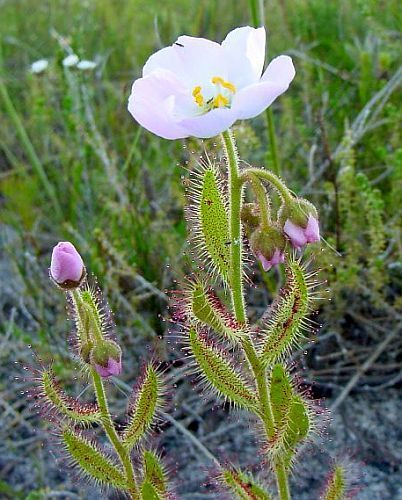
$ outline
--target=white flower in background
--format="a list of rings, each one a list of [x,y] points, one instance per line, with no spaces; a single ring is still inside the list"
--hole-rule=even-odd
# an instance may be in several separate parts
[[[77,65],[77,69],[79,69],[85,71],[89,71],[95,69],[95,68],[97,65],[98,64],[94,61],[86,60],[81,60]]]
[[[35,74],[38,74],[44,72],[48,67],[49,63],[47,59],[41,59],[32,63],[30,67],[30,71]]]
[[[167,139],[185,138],[191,136],[206,138],[212,137],[226,130],[238,120],[255,117],[271,105],[276,98],[287,90],[295,75],[295,70],[290,56],[282,55],[272,60],[264,72],[265,46],[265,28],[240,27],[230,32],[221,44],[201,38],[182,36],[171,46],[160,50],[150,57],[144,66],[142,77],[134,82],[129,100],[128,108],[133,117],[144,127],[155,134]]]
[[[79,57],[75,54],[71,54],[69,55],[63,59],[62,64],[65,67],[72,67],[77,65],[79,61]]]

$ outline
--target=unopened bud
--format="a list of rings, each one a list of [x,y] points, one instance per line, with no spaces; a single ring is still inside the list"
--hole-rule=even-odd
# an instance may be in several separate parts
[[[248,235],[257,228],[260,224],[261,219],[260,214],[260,210],[259,206],[255,203],[246,203],[242,205],[241,214],[241,219],[244,225],[245,230],[247,235]]]
[[[73,244],[69,242],[59,242],[53,249],[50,270],[50,275],[56,284],[65,289],[70,289],[77,288],[85,275],[85,269],[82,258],[75,248]]]
[[[116,342],[109,340],[104,340],[93,347],[90,354],[90,362],[101,377],[118,376],[122,372],[121,350]]]
[[[286,240],[282,232],[278,227],[274,225],[268,228],[257,228],[253,233],[250,240],[251,249],[254,254],[260,261],[263,267],[264,271],[268,271],[274,266],[284,262],[285,260],[285,254]]]
[[[320,234],[317,210],[311,203],[304,199],[298,198],[281,206],[279,216],[279,220],[285,233],[294,247],[300,249],[306,244],[320,241]]]

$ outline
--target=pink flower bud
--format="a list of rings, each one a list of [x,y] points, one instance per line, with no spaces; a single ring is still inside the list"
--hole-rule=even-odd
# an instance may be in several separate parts
[[[274,266],[285,262],[285,256],[284,252],[276,248],[270,260],[267,259],[260,253],[259,252],[258,257],[261,263],[264,270],[264,271],[268,271]]]
[[[106,366],[95,364],[95,368],[98,373],[101,377],[106,378],[112,376],[116,376],[120,375],[122,370],[122,366],[121,359],[117,361],[113,358],[109,358]]]
[[[69,242],[60,242],[53,248],[50,270],[50,274],[53,280],[60,286],[64,288],[74,288],[78,286],[85,273],[85,269],[82,258],[75,248],[73,244]]]
[[[264,271],[268,271],[274,266],[285,262],[285,252],[286,240],[283,235],[281,230],[275,225],[270,226],[272,227],[266,228],[258,227],[253,233],[250,239],[250,247],[254,254],[260,261],[263,267]]]
[[[289,219],[286,220],[284,227],[284,231],[290,240],[292,244],[295,248],[300,249],[306,244],[320,241],[319,224],[317,218],[312,215],[309,215],[306,228],[296,224]]]
[[[120,348],[116,342],[109,340],[104,340],[104,341],[94,346],[90,354],[90,362],[101,377],[117,376],[121,374],[122,368],[122,363],[121,359],[122,355]]]

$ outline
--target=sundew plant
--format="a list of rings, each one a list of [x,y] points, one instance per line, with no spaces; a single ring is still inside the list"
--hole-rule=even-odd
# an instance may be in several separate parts
[[[319,210],[307,200],[294,195],[277,174],[266,168],[257,168],[240,161],[233,132],[230,128],[236,121],[255,117],[263,112],[288,88],[296,74],[291,58],[285,55],[274,58],[264,70],[266,32],[264,28],[241,27],[230,32],[221,44],[201,38],[182,36],[172,45],[153,54],[144,65],[142,77],[134,82],[127,108],[137,122],[151,132],[167,140],[220,137],[225,159],[225,170],[206,150],[204,159],[191,177],[187,212],[193,253],[198,262],[199,274],[191,274],[184,289],[176,293],[173,316],[183,334],[188,361],[205,383],[205,390],[214,392],[220,399],[249,412],[261,447],[261,461],[276,478],[276,490],[268,491],[264,482],[241,470],[236,463],[217,466],[216,477],[220,487],[234,498],[247,499],[291,498],[289,479],[301,445],[311,437],[316,427],[314,405],[300,388],[289,360],[292,349],[298,346],[311,325],[309,320],[317,282],[312,260],[302,256],[307,244],[320,245]],[[147,365],[135,391],[122,429],[115,426],[107,403],[105,379],[119,376],[123,368],[121,348],[114,335],[113,321],[99,290],[87,275],[80,255],[71,243],[61,242],[53,250],[50,273],[52,280],[66,293],[75,328],[75,341],[72,346],[83,372],[93,386],[96,402],[84,404],[66,395],[56,380],[50,368],[43,368],[38,375],[40,399],[52,416],[67,454],[78,469],[104,487],[110,487],[133,499],[163,499],[172,497],[165,469],[157,453],[145,445],[144,437],[151,428],[163,404],[165,390],[162,375],[152,361]],[[249,285],[246,271],[251,253],[266,274],[278,268],[285,284],[265,314],[254,323],[250,322],[245,294]],[[347,474],[342,464],[336,464],[323,488],[322,499],[346,499],[348,487]],[[88,431],[101,427],[112,445],[113,456],[105,452]],[[244,203],[246,190],[253,199]]]

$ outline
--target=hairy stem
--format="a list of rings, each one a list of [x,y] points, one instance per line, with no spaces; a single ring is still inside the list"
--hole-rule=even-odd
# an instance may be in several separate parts
[[[263,229],[267,229],[271,226],[270,207],[266,192],[264,187],[261,183],[260,179],[256,176],[254,174],[250,174],[249,177],[250,184],[260,207],[261,225]]]
[[[101,415],[101,421],[103,428],[118,456],[124,468],[127,481],[128,489],[132,499],[136,500],[140,499],[140,493],[135,478],[132,464],[129,453],[125,448],[115,428],[110,414],[102,378],[92,366],[90,370],[97,401]],[[91,320],[87,317],[88,312],[87,308],[83,317],[83,309],[86,305],[83,300],[80,289],[77,289],[72,292],[72,296],[74,303],[77,315],[82,326],[81,330],[81,334],[85,335],[85,340],[89,340],[90,337],[89,328],[95,335],[96,340],[102,340],[103,336],[95,319]]]
[[[278,177],[271,172],[258,169],[249,169],[239,175],[237,151],[233,136],[229,130],[222,134],[222,139],[225,149],[228,168],[229,188],[229,210],[230,226],[231,256],[230,283],[232,303],[235,316],[240,323],[246,323],[246,314],[242,280],[243,269],[241,239],[241,221],[240,216],[242,192],[242,186],[246,180],[255,181],[255,177],[269,180],[281,194],[284,199],[291,198],[290,192]],[[263,422],[268,442],[274,437],[275,430],[273,413],[268,389],[266,371],[259,359],[251,339],[245,337],[241,344],[255,377],[260,402],[261,418]],[[279,458],[274,465],[279,495],[281,500],[289,500],[290,496],[286,468]]]
[[[129,453],[124,447],[117,433],[110,415],[103,383],[101,378],[94,368],[91,368],[91,373],[97,401],[101,412],[102,424],[104,430],[120,459],[125,471],[128,485],[128,490],[133,500],[137,500],[141,498],[134,474],[133,468]]]
[[[271,171],[258,168],[249,168],[244,170],[240,176],[240,182],[243,183],[250,180],[251,176],[255,176],[262,180],[267,181],[272,184],[284,201],[287,202],[292,201],[293,197],[290,191],[278,176]]]
[[[238,163],[238,157],[236,147],[232,133],[229,130],[222,133],[222,139],[226,155],[226,159],[228,167],[229,187],[229,209],[231,254],[230,285],[233,307],[237,321],[242,324],[246,323],[247,319],[246,317],[242,275],[242,240],[240,215],[242,192],[242,182],[240,182]]]

